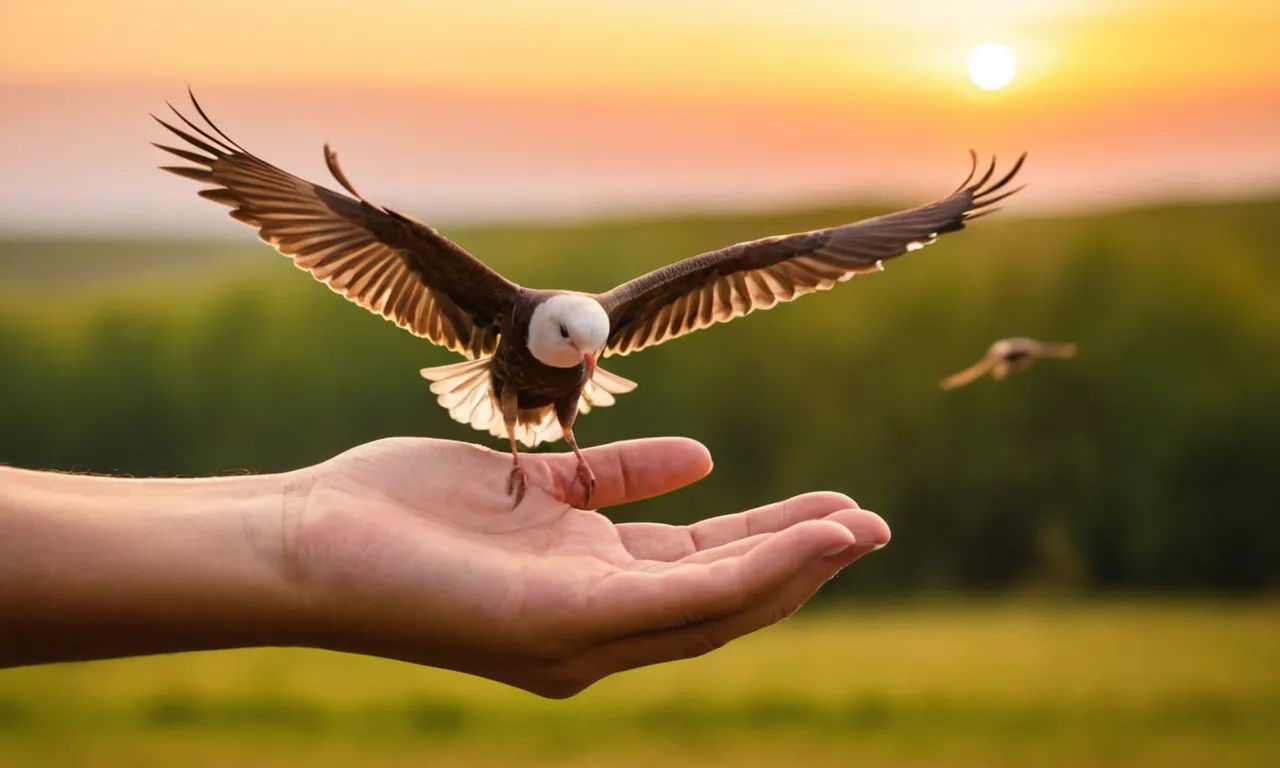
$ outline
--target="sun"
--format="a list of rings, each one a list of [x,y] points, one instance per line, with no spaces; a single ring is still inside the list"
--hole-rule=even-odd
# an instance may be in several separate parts
[[[993,91],[1002,89],[1012,81],[1016,73],[1017,65],[1014,55],[1008,47],[994,43],[988,43],[979,46],[973,50],[969,62],[969,77],[976,86],[984,90]]]

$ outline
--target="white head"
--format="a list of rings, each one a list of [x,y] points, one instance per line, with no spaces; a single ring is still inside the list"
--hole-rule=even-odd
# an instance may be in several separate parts
[[[551,297],[537,306],[531,316],[528,337],[528,347],[536,359],[551,367],[570,368],[587,361],[589,368],[593,369],[596,357],[606,343],[610,328],[609,318],[603,307],[595,300],[587,296],[572,294],[560,294]]]

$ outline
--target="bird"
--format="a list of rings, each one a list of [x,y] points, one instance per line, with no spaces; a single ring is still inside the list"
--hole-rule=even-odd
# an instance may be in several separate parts
[[[940,385],[943,389],[950,390],[969,384],[989,372],[995,380],[1003,380],[1011,373],[1026,370],[1039,358],[1071,359],[1077,354],[1077,345],[1073,342],[1045,342],[1023,337],[1000,339],[991,345],[983,357],[977,363],[942,380]]]
[[[885,261],[927,246],[940,235],[964,229],[967,222],[998,210],[992,206],[1023,187],[1008,188],[1026,159],[1025,151],[1007,172],[997,178],[995,157],[980,177],[977,153],[970,149],[971,172],[953,193],[926,205],[844,225],[744,242],[675,262],[600,293],[525,288],[506,278],[425,222],[367,200],[350,182],[330,145],[324,144],[325,165],[344,193],[305,180],[256,157],[216,126],[188,87],[191,104],[203,126],[166,102],[183,127],[151,115],[186,146],[153,145],[191,164],[159,167],[209,186],[197,194],[231,208],[229,216],[256,229],[260,238],[335,292],[416,335],[463,356],[465,360],[419,371],[452,419],[509,442],[513,465],[505,488],[517,507],[530,481],[521,463],[518,443],[530,448],[564,439],[577,458],[576,481],[583,485],[583,507],[588,509],[596,486],[594,475],[572,432],[578,414],[614,404],[616,396],[634,390],[636,383],[598,367],[598,358],[627,354],[815,292],[828,290],[856,275],[882,270]]]

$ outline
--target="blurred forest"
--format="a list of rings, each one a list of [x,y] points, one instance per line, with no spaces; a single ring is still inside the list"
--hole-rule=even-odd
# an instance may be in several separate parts
[[[577,436],[584,445],[648,435],[683,434],[706,442],[717,462],[712,476],[686,491],[606,513],[612,518],[686,522],[817,489],[841,490],[886,517],[894,531],[893,547],[830,587],[866,595],[943,590],[1196,590],[1258,592],[1280,587],[1280,255],[1272,230],[1280,217],[1280,202],[1174,206],[1046,219],[1016,219],[999,213],[843,286],[625,358],[607,358],[601,365],[640,383],[638,390],[580,419]],[[283,470],[320,461],[359,443],[392,435],[434,436],[504,446],[449,419],[416,371],[458,358],[341,299],[244,231],[240,240],[187,242],[64,240],[0,241],[0,463],[152,476]],[[835,224],[880,211],[844,207],[800,212],[444,230],[508,277],[529,286],[601,290],[670,261],[750,238]],[[998,338],[1019,335],[1079,343],[1075,361],[1043,361],[1026,374],[943,393],[937,381],[975,360]]]

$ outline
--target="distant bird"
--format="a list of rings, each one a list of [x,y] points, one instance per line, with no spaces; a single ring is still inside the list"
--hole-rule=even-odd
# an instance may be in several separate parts
[[[1011,373],[1026,370],[1039,358],[1053,358],[1068,359],[1076,356],[1077,344],[1070,343],[1043,342],[1028,338],[1007,338],[993,343],[982,359],[973,365],[943,380],[940,387],[948,390],[969,384],[989,371],[995,380],[1002,380]]]
[[[600,294],[528,289],[512,283],[428,225],[367,200],[351,185],[327,143],[323,151],[329,171],[350,197],[296,177],[252,155],[215,126],[189,91],[193,106],[206,125],[202,128],[169,104],[169,108],[196,135],[154,118],[198,151],[154,145],[194,164],[163,169],[214,186],[199,195],[232,208],[230,216],[259,230],[259,237],[338,293],[419,336],[464,355],[468,360],[420,371],[453,419],[509,440],[514,462],[507,489],[518,506],[528,484],[516,442],[530,447],[564,437],[578,459],[577,475],[589,505],[596,481],[571,431],[578,413],[613,404],[615,395],[631,391],[637,384],[596,367],[598,356],[623,355],[814,292],[827,290],[857,274],[883,269],[882,262],[928,245],[941,234],[962,230],[969,220],[994,211],[993,204],[1022,188],[1005,189],[1025,161],[1025,152],[1005,175],[992,182],[996,161],[974,182],[978,156],[971,151],[971,173],[954,193],[928,205],[843,226],[741,243],[674,263]]]

